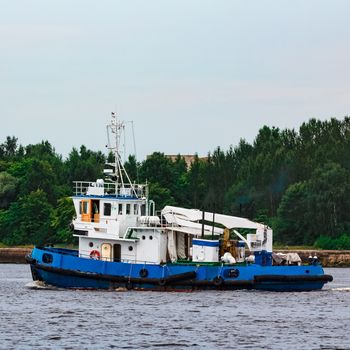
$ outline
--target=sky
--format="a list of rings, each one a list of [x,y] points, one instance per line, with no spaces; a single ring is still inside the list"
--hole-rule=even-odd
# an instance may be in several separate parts
[[[331,117],[342,118],[350,112],[350,20],[350,1],[332,0],[243,0],[138,0],[61,1],[33,0],[0,0],[0,144],[9,136],[16,136],[23,145],[48,140],[64,158],[73,148],[83,144],[93,150],[105,151],[106,137],[105,126],[112,111],[117,112],[122,120],[133,121],[136,140],[136,153],[139,160],[156,151],[172,154],[198,154],[202,157],[219,146],[224,149],[238,144],[241,137],[252,143],[258,131],[264,125],[286,128],[297,128],[310,118],[327,119]],[[134,152],[131,139],[127,144],[127,152]]]

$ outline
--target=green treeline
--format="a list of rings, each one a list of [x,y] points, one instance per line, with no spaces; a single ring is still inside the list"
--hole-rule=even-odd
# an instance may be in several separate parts
[[[137,182],[149,182],[150,198],[156,201],[157,210],[168,204],[245,217],[270,225],[274,230],[274,241],[286,245],[314,245],[319,248],[338,249],[350,249],[350,118],[346,117],[342,120],[332,119],[325,121],[313,119],[301,125],[298,131],[288,129],[282,130],[265,126],[261,128],[252,144],[243,140],[236,146],[224,151],[218,147],[204,159],[196,157],[189,168],[179,155],[174,162],[161,153],[156,152],[140,163],[131,155],[125,165],[131,178]],[[50,143],[46,141],[36,145],[20,146],[15,137],[8,137],[0,147],[0,242],[10,245],[56,243],[69,243],[72,239],[68,226],[74,213],[73,206],[69,197],[72,193],[72,181],[94,181],[102,176],[106,158],[102,153],[89,150],[83,145],[79,150],[73,148],[66,160],[57,154]]]

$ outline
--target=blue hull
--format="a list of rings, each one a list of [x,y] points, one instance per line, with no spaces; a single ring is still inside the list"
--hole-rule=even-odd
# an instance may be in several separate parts
[[[100,289],[114,289],[121,287],[129,289],[170,291],[170,290],[192,290],[211,289],[222,290],[251,289],[275,291],[308,291],[321,289],[325,283],[332,280],[331,276],[325,275],[321,265],[295,266],[263,266],[256,264],[233,265],[221,264],[199,264],[185,263],[173,264],[169,263],[162,265],[103,261],[78,257],[78,251],[56,248],[34,248],[28,260],[31,266],[32,275],[34,280],[41,280],[50,285],[65,288]]]

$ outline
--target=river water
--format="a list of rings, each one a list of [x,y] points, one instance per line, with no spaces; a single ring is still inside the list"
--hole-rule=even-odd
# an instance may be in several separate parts
[[[122,292],[61,290],[55,289],[32,289],[27,286],[31,279],[28,265],[0,265],[0,349],[106,349],[110,348],[123,349],[298,349],[350,349],[350,269],[325,269],[326,273],[334,275],[334,281],[318,292],[284,293],[245,291],[204,291],[188,293],[141,292],[133,291]]]

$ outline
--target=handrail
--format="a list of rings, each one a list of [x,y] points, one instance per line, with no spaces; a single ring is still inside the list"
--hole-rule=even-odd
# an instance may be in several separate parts
[[[148,265],[153,264],[157,264],[157,263],[149,261],[140,260],[132,259],[133,258],[127,259],[119,259],[103,257],[101,256],[98,260],[102,261],[115,262],[131,263],[138,264],[146,264]],[[85,258],[88,259],[94,259],[90,257],[90,254],[85,254],[86,250],[84,253],[79,253],[79,257]]]
[[[79,181],[73,181],[73,191],[75,196],[82,195],[87,195],[89,190],[96,189],[103,189],[103,195],[107,195],[121,197],[135,197],[140,198],[147,197],[147,185],[143,184],[124,184],[122,187],[119,183],[118,187],[115,183],[105,182],[101,183],[97,182]]]
[[[84,250],[84,253],[79,253],[77,250],[66,249],[64,248],[44,247],[39,247],[38,245],[37,249],[44,250],[49,252],[63,255],[76,256],[82,257],[87,259],[91,259],[89,251]],[[102,257],[98,260],[104,261],[117,262],[125,262],[130,263],[130,262],[138,264],[157,264],[154,262],[141,260],[131,259],[123,259],[103,258]],[[85,252],[86,252],[88,253],[86,255]]]

